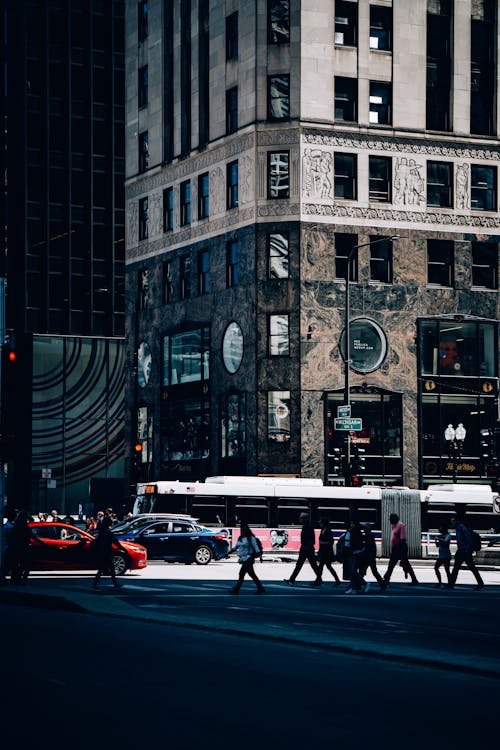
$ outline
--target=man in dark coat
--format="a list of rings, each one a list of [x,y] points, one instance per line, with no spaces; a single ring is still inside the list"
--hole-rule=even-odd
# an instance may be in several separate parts
[[[315,556],[315,534],[312,526],[306,513],[300,513],[300,521],[302,525],[301,536],[301,544],[296,565],[289,579],[285,579],[289,585],[294,585],[297,577],[306,559],[311,566],[317,578],[312,585],[321,585],[322,582],[317,562]]]

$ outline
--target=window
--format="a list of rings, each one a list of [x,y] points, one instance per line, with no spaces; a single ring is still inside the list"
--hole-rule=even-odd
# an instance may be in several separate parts
[[[151,299],[150,292],[150,284],[149,273],[148,269],[141,269],[138,273],[138,289],[139,309],[143,310],[149,308]]]
[[[440,376],[459,375],[493,377],[496,372],[496,325],[488,323],[461,322],[452,318],[448,320],[434,321],[426,321],[421,323],[419,331],[420,365],[420,374]]]
[[[143,172],[147,170],[149,166],[149,156],[148,135],[148,131],[145,131],[139,134],[139,172]]]
[[[339,45],[356,46],[357,42],[357,3],[343,0],[335,0],[335,44]]]
[[[480,287],[488,289],[498,289],[498,247],[497,243],[483,242],[472,242],[471,248],[472,256],[472,285],[476,287]]]
[[[496,167],[475,165],[471,165],[471,207],[473,210],[488,211],[497,211],[496,183]]]
[[[238,13],[234,12],[226,18],[226,62],[237,58],[238,54]]]
[[[209,276],[210,260],[210,255],[208,250],[203,250],[198,253],[198,294],[201,295],[208,294],[210,290],[210,280]]]
[[[289,318],[288,314],[273,314],[269,316],[269,334],[268,338],[269,346],[269,356],[285,356],[289,355]]]
[[[226,93],[226,133],[229,134],[235,132],[238,128],[238,90],[236,86],[229,89]]]
[[[191,259],[189,255],[185,255],[180,258],[180,272],[179,276],[180,286],[180,298],[184,300],[185,299],[189,299],[191,295],[190,277],[191,263]]]
[[[389,157],[369,156],[369,200],[376,202],[391,202],[392,170],[392,159]]]
[[[431,239],[427,241],[427,268],[428,284],[433,284],[448,287],[453,287],[454,251],[454,246],[452,241]]]
[[[369,122],[372,124],[390,124],[392,116],[391,109],[391,101],[392,97],[391,92],[392,88],[390,83],[376,82],[371,81],[370,84],[369,107]]]
[[[235,394],[224,395],[221,400],[221,457],[240,457],[245,455],[245,394]]]
[[[357,235],[346,233],[335,233],[335,277],[339,279],[346,279],[347,262],[350,252],[357,242]],[[349,276],[349,281],[357,281],[358,277],[358,257],[355,251],[350,259]]]
[[[239,246],[237,240],[230,240],[227,244],[226,268],[227,274],[227,288],[238,286],[239,284]]]
[[[290,40],[290,17],[289,0],[268,0],[268,44],[288,44]]]
[[[209,379],[209,327],[187,331],[164,337],[163,342],[163,359],[164,385],[173,385],[191,382],[205,381]]]
[[[138,72],[138,104],[139,108],[145,108],[148,104],[148,67],[147,65],[140,68]]]
[[[427,206],[451,208],[453,204],[452,187],[452,172],[453,168],[451,163],[427,161]]]
[[[173,230],[174,226],[174,194],[173,189],[174,188],[170,187],[163,190],[163,231],[165,232]]]
[[[186,181],[180,184],[180,225],[183,226],[189,225],[191,221],[191,198],[190,181]]]
[[[227,208],[232,209],[238,207],[238,160],[227,164]]]
[[[268,431],[268,439],[278,442],[286,442],[290,440],[290,391],[269,391],[267,395]]]
[[[392,283],[392,242],[389,238],[385,242],[381,242],[381,237],[374,236],[370,238],[370,280],[385,283]]]
[[[208,218],[209,214],[209,176],[208,172],[198,176],[198,220]]]
[[[496,28],[495,19],[495,3],[485,0],[481,2],[472,3],[471,33],[470,126],[471,133],[478,134],[491,135],[495,133],[494,123],[495,103],[495,39]]]
[[[138,4],[138,42],[144,42],[148,35],[148,0],[140,0]]]
[[[289,198],[289,151],[284,152],[274,152],[268,153],[268,198]]]
[[[146,197],[139,200],[139,240],[143,240],[148,238],[148,231],[149,227],[148,216],[148,198]]]
[[[289,239],[288,234],[282,233],[272,233],[267,236],[268,248],[268,268],[269,278],[276,279],[289,277]]]
[[[370,5],[370,49],[388,51],[392,49],[392,8],[376,5]]]
[[[290,75],[274,75],[268,77],[268,119],[277,120],[288,119],[290,114],[289,89],[290,91]]]
[[[451,128],[450,105],[451,79],[451,47],[452,41],[451,18],[451,10],[448,3],[442,3],[428,4],[427,23],[427,51],[426,90],[426,127],[431,130],[438,130],[447,131]]]
[[[355,200],[357,195],[357,186],[356,182],[357,166],[357,156],[353,154],[334,153],[334,194],[335,198]]]
[[[163,263],[162,270],[162,295],[163,303],[166,304],[170,303],[172,300],[173,287],[172,280],[172,265],[170,261],[168,261]]]
[[[335,120],[353,122],[357,122],[357,79],[341,77],[335,76],[335,110],[334,114]]]

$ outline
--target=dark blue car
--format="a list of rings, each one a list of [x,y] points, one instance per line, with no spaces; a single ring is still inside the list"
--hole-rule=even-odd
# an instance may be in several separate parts
[[[213,559],[218,560],[228,555],[230,543],[228,536],[218,530],[212,530],[201,526],[194,521],[183,518],[175,519],[169,518],[156,520],[134,528],[119,530],[115,532],[116,537],[121,540],[135,542],[147,548],[148,560],[158,560],[173,561],[189,563],[194,562],[200,565],[206,565]]]

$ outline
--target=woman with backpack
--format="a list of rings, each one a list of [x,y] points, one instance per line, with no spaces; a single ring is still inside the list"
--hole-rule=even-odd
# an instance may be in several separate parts
[[[258,594],[262,594],[265,590],[261,582],[254,571],[254,560],[261,555],[261,550],[256,538],[246,523],[241,522],[241,530],[239,539],[230,551],[237,553],[240,566],[238,581],[229,593],[234,594],[238,594],[246,574],[255,582]]]
[[[457,516],[452,518],[452,525],[455,529],[456,535],[456,543],[457,547],[455,555],[454,565],[449,580],[448,587],[453,589],[456,583],[457,577],[461,567],[464,563],[474,575],[477,584],[475,590],[481,590],[484,586],[484,582],[474,562],[473,555],[475,549],[474,536],[475,532],[472,531],[466,523],[464,517]]]
[[[332,564],[335,559],[335,555],[333,547],[334,541],[334,537],[330,522],[327,518],[321,518],[320,522],[321,530],[319,536],[318,558],[319,578],[322,577],[323,568],[326,567],[334,579],[337,586],[341,584],[339,577]]]

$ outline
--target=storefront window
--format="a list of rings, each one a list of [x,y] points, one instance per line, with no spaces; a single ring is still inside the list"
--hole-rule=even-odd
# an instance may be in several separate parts
[[[209,330],[207,326],[203,328],[177,334],[170,337],[164,337],[163,344],[163,381],[164,385],[170,384],[175,385],[182,383],[201,381],[209,379]]]
[[[401,395],[378,392],[355,392],[351,389],[351,414],[356,417],[361,417],[363,429],[350,437],[365,450],[366,455],[401,456],[401,428],[402,424],[401,401]],[[337,405],[344,403],[344,395],[339,393],[330,395],[331,407],[329,411],[329,431],[328,452],[333,453],[333,447],[343,448],[346,432],[334,430],[334,419],[337,413]]]
[[[207,458],[209,454],[209,404],[207,399],[202,396],[171,401],[162,408],[162,461],[180,461]]]
[[[419,335],[420,355],[420,373],[425,375],[444,376],[470,376],[493,377],[496,371],[495,364],[495,325],[490,323],[461,322],[451,319],[439,321],[425,321],[421,323]]]

